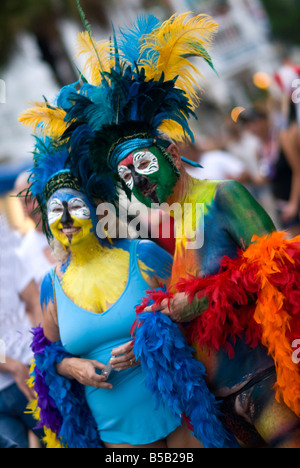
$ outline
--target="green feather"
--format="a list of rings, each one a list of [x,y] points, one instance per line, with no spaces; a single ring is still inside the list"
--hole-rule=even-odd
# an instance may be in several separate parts
[[[84,12],[80,4],[80,1],[78,0],[76,0],[76,2],[79,14],[84,27],[91,37],[92,35],[92,28],[90,24],[87,20]]]
[[[76,0],[76,2],[79,14],[84,27],[88,33],[93,47],[99,62],[100,68],[103,73],[103,69],[99,55],[93,39],[93,33],[92,28],[90,24],[86,18],[85,14],[80,4],[80,0]]]
[[[180,56],[184,58],[195,57],[202,57],[209,65],[216,74],[218,74],[213,64],[212,58],[211,57],[205,48],[198,43],[190,42],[189,45],[193,50],[194,48],[194,52],[190,51],[189,52],[188,54],[184,54]]]

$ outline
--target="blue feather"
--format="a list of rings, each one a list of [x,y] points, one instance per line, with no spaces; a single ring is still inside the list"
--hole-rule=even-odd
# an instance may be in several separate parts
[[[163,403],[169,406],[179,419],[182,412],[188,417],[193,427],[195,437],[201,440],[205,448],[238,448],[238,445],[231,433],[227,432],[220,420],[221,415],[218,403],[208,389],[205,380],[206,373],[203,364],[194,358],[194,350],[189,347],[178,326],[167,317],[159,312],[154,313],[142,313],[137,315],[137,325],[135,329],[134,355],[140,359],[143,370],[146,375],[146,384],[155,396],[157,404]]]
[[[155,16],[151,15],[142,15],[138,16],[134,25],[132,25],[131,30],[129,27],[125,29],[120,28],[120,33],[122,37],[119,40],[119,50],[123,57],[125,57],[127,62],[131,64],[133,68],[135,68],[135,64],[139,62],[144,59],[150,58],[146,56],[152,51],[149,49],[147,49],[141,53],[141,47],[143,43],[143,36],[151,33],[160,26],[160,22]]]
[[[53,146],[53,141],[47,137],[45,140],[35,136],[36,142],[34,152],[33,151],[34,167],[28,172],[30,173],[29,180],[31,184],[30,190],[33,197],[43,197],[43,193],[45,185],[53,175],[66,168],[66,163],[69,155],[67,149],[63,146],[59,149],[55,146]]]
[[[103,174],[103,178],[95,174],[92,169],[89,156],[89,146],[94,134],[89,125],[82,125],[72,131],[69,144],[70,151],[69,156],[69,162],[71,171],[80,182],[82,191],[88,195],[89,199],[93,202],[93,198],[95,197],[101,200],[110,201],[115,199],[117,190],[115,183],[109,174]]]
[[[61,416],[62,422],[57,438],[60,438],[63,445],[69,448],[103,448],[103,444],[100,438],[96,427],[96,423],[85,400],[83,387],[77,383],[59,375],[56,369],[57,364],[67,357],[72,357],[66,351],[60,342],[46,344],[44,348],[35,353],[35,372],[38,372],[43,378],[48,389],[48,401],[44,401],[47,405],[43,408],[44,412],[50,411],[53,404]],[[40,395],[45,397],[47,395]]]
[[[70,85],[65,86],[61,89],[56,101],[57,106],[60,107],[66,111],[70,109],[72,105],[70,97],[75,93],[76,93],[76,85],[80,84],[78,82],[75,83]]]

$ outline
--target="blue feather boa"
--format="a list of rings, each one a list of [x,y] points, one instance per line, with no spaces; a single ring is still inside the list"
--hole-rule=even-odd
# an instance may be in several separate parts
[[[42,409],[41,413],[42,417],[41,424],[49,427],[48,421],[53,418],[53,406],[55,407],[59,420],[56,425],[59,428],[56,434],[62,445],[69,448],[103,448],[96,426],[94,419],[86,403],[83,386],[76,382],[61,376],[57,373],[56,367],[64,358],[71,357],[65,350],[60,342],[54,343],[46,342],[44,346],[36,350],[35,355],[35,365],[34,376],[36,376],[34,388],[38,396],[38,404]],[[35,340],[40,340],[43,330],[39,328],[34,331]]]
[[[194,350],[188,346],[178,326],[162,313],[138,313],[137,318],[137,325],[135,331],[134,352],[136,357],[140,359],[143,370],[146,375],[146,384],[155,397],[157,404],[163,403],[169,406],[179,420],[183,414],[188,418],[192,426],[195,437],[202,441],[205,448],[237,448],[238,446],[233,436],[226,431],[220,420],[219,404],[208,390],[205,380],[205,369],[202,363],[194,359]],[[34,332],[33,350],[35,354],[35,374],[37,378],[35,384],[39,405],[42,409],[43,419],[60,418],[54,426],[60,427],[56,434],[63,445],[69,448],[103,448],[94,419],[86,403],[83,387],[75,381],[71,381],[57,374],[56,365],[67,357],[71,357],[65,350],[60,342],[52,343],[45,339],[41,328],[37,328]]]
[[[205,448],[239,448],[235,439],[224,427],[220,420],[219,403],[208,389],[205,380],[205,369],[203,364],[194,358],[194,350],[188,346],[186,341],[177,324],[173,322],[166,316],[157,311],[156,313],[138,313],[135,330],[134,353],[140,360],[143,370],[147,376],[146,385],[155,396],[158,404],[162,402],[170,407],[175,415],[179,416],[183,414],[188,418],[192,426],[195,437],[202,442]]]

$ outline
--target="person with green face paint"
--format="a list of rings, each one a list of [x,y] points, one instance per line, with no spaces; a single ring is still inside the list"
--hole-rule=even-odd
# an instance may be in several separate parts
[[[133,151],[118,164],[118,175],[136,198],[147,206],[153,208],[163,206],[167,209],[175,203],[192,205],[201,204],[203,211],[204,234],[205,240],[201,248],[186,248],[186,239],[190,238],[191,233],[186,231],[176,238],[176,248],[173,263],[170,296],[161,301],[157,306],[145,308],[146,312],[160,312],[170,317],[173,321],[184,324],[195,321],[205,313],[209,306],[210,297],[204,296],[200,298],[195,294],[193,299],[185,292],[177,292],[177,283],[183,279],[206,277],[218,274],[225,256],[236,260],[241,249],[247,252],[254,235],[261,237],[274,234],[275,230],[273,222],[262,208],[242,185],[233,181],[208,181],[196,180],[189,176],[183,167],[178,147],[172,143],[167,149],[152,146]],[[230,426],[239,440],[251,447],[299,447],[299,418],[283,403],[278,403],[273,388],[276,382],[275,363],[265,347],[259,344],[254,347],[250,346],[245,335],[241,334],[228,342],[232,349],[231,354],[224,346],[217,350],[213,345],[201,347],[194,343],[198,358],[204,363],[208,373],[207,380],[210,388],[217,398],[223,398],[223,408]],[[175,225],[186,226],[184,210],[175,215]],[[282,431],[282,421],[286,418],[290,422],[290,429]],[[194,230],[202,229],[195,219]],[[247,305],[251,308],[251,299]],[[272,425],[267,424],[271,419]]]
[[[158,147],[153,146],[139,150],[133,152],[118,165],[118,173],[121,179],[132,192],[135,197],[142,203],[151,208],[153,204],[165,202],[169,198],[178,179],[179,174],[172,162],[171,158],[167,158],[167,154],[164,148],[159,149]]]
[[[168,211],[174,203],[181,208],[173,214],[176,228],[176,248],[173,263],[171,285],[168,291],[152,291],[137,309],[137,330],[145,329],[148,315],[173,319],[164,325],[173,332],[172,323],[177,325],[193,346],[197,357],[206,367],[208,388],[215,398],[222,401],[221,408],[225,417],[224,421],[242,445],[250,447],[300,447],[300,370],[290,366],[293,339],[300,333],[295,307],[299,285],[299,239],[289,244],[276,229],[271,219],[243,186],[234,181],[220,181],[194,180],[183,168],[181,155],[175,142],[194,138],[188,124],[197,105],[191,71],[198,72],[188,59],[198,55],[214,68],[206,48],[218,26],[208,17],[195,17],[186,23],[187,14],[174,16],[164,23],[148,21],[136,23],[133,28],[121,31],[120,37],[115,37],[114,51],[110,45],[109,57],[114,59],[107,70],[102,63],[99,82],[82,86],[80,90],[67,96],[70,105],[65,119],[73,130],[68,142],[70,154],[87,144],[90,161],[95,174],[113,179],[115,187],[123,189],[131,200],[132,195],[148,207],[163,208]],[[148,371],[150,380],[157,363],[154,356]],[[163,372],[167,374],[173,363],[166,360]],[[94,43],[93,50],[100,50],[100,45]],[[280,325],[273,320],[280,316]],[[174,371],[174,384],[178,375]],[[144,343],[148,343],[146,332]]]

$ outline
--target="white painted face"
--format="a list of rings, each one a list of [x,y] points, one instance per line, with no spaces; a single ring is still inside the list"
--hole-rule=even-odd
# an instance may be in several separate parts
[[[129,156],[126,160],[127,165],[120,165],[118,168],[118,172],[120,177],[132,191],[134,184],[134,182],[130,168],[128,167],[130,164],[134,166],[134,169],[137,174],[148,176],[155,173],[159,170],[159,163],[157,158],[154,154],[147,150],[146,151],[138,151],[134,154]]]
[[[77,197],[73,197],[68,200],[68,208],[70,215],[76,218],[81,219],[90,219],[91,215],[90,209],[85,202],[81,198]],[[62,201],[58,198],[54,198],[50,200],[48,207],[48,220],[49,226],[55,222],[62,216],[64,211],[64,207]]]

